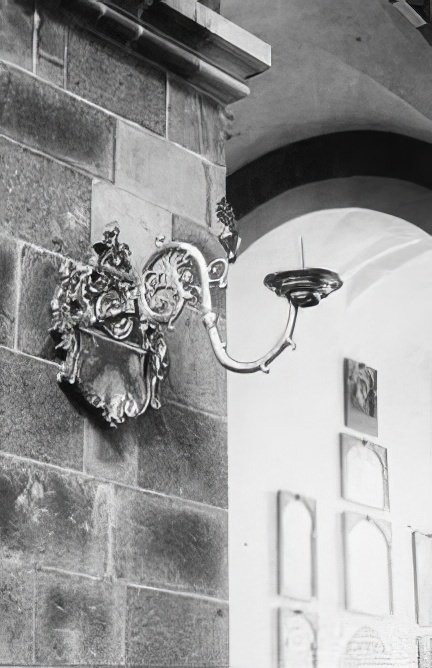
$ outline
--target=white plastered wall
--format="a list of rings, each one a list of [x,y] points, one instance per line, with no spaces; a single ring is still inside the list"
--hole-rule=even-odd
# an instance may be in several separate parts
[[[416,626],[411,541],[411,530],[432,533],[432,385],[430,356],[432,348],[432,238],[408,222],[383,213],[362,209],[335,209],[310,213],[282,225],[252,244],[232,268],[228,293],[228,342],[231,355],[245,360],[261,354],[275,342],[286,316],[286,305],[262,285],[262,278],[271,271],[299,267],[298,236],[303,235],[308,266],[323,266],[341,273],[345,286],[317,307],[300,312],[295,338],[298,350],[287,352],[275,362],[269,375],[229,375],[230,632],[231,668],[272,668],[277,665],[277,608],[284,607],[302,610],[318,618],[319,667],[340,667],[344,647],[355,632],[365,626],[375,629],[387,647],[380,665],[417,667],[416,635],[432,633]],[[344,427],[343,357],[361,361],[378,370],[379,437],[374,440],[388,449],[391,512],[375,511],[340,499],[339,433],[355,433]],[[344,611],[341,514],[345,510],[363,512],[392,522],[393,537],[392,556],[394,599],[394,616],[385,618],[355,614]],[[297,492],[317,500],[318,599],[304,604],[277,596],[276,519],[276,495],[278,490]]]

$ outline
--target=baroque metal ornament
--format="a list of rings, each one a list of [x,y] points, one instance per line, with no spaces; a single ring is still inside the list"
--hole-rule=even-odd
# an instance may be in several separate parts
[[[78,394],[91,406],[99,410],[106,421],[114,426],[124,421],[126,417],[136,417],[145,412],[148,406],[160,408],[159,387],[167,372],[168,366],[167,346],[159,324],[146,316],[139,307],[140,291],[140,278],[133,270],[129,259],[130,253],[128,246],[118,242],[119,227],[104,232],[104,241],[94,244],[95,257],[87,264],[82,264],[66,259],[60,269],[60,279],[51,304],[53,316],[51,332],[57,343],[56,348],[64,358],[58,377],[59,382],[72,385]]]
[[[140,275],[132,269],[129,246],[119,242],[119,228],[116,224],[104,233],[103,241],[93,245],[94,255],[87,265],[66,258],[60,270],[60,279],[51,304],[53,316],[51,331],[62,359],[58,382],[73,387],[76,394],[99,413],[113,427],[128,418],[144,414],[149,406],[158,410],[161,405],[159,393],[161,384],[168,372],[169,363],[165,331],[171,329],[187,303],[199,310],[217,360],[227,369],[242,373],[268,371],[268,365],[287,347],[295,347],[292,339],[298,308],[314,305],[343,284],[337,275],[322,269],[310,269],[272,274],[265,278],[265,284],[279,296],[285,297],[290,305],[286,327],[282,336],[271,350],[260,359],[250,362],[239,362],[230,357],[217,327],[218,316],[212,304],[212,288],[226,288],[229,263],[235,262],[240,242],[233,211],[225,197],[218,203],[216,213],[222,229],[218,239],[227,255],[207,263],[202,253],[193,244],[182,242],[166,242],[160,238],[156,240],[157,249],[144,266]]]

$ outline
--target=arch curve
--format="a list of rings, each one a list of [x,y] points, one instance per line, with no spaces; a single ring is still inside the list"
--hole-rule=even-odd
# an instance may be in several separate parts
[[[238,217],[243,240],[242,251],[264,234],[290,219],[316,210],[353,207],[368,208],[404,218],[427,232],[432,234],[432,174],[429,167],[432,161],[432,144],[395,133],[374,131],[350,131],[322,135],[287,145],[263,156],[230,175],[227,180],[227,195]]]

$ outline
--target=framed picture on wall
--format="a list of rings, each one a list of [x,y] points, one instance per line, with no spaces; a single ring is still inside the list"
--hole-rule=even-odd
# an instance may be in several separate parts
[[[391,526],[389,522],[372,518],[368,515],[352,512],[344,512],[343,518],[344,559],[345,569],[345,597],[346,609],[352,612],[363,613],[380,616],[386,616],[393,613],[393,596],[391,554],[391,543],[392,537]]]
[[[389,497],[387,451],[385,447],[341,433],[340,442],[341,472],[341,492],[344,499],[357,503],[384,510],[389,510]]]
[[[308,601],[316,595],[317,586],[316,575],[316,502],[312,499],[286,491],[279,491],[278,496],[278,588],[279,594],[297,600]]]
[[[278,630],[278,638],[279,668],[316,668],[317,644],[317,638],[316,619],[313,620],[302,612],[283,608],[279,609]]]
[[[418,637],[417,640],[418,664],[418,668],[430,668],[432,665],[432,637],[428,636],[424,637]]]
[[[421,626],[432,626],[432,536],[423,534],[419,532],[413,532],[412,537],[412,542],[414,569],[415,594],[417,623]]]
[[[359,432],[376,436],[378,435],[377,396],[377,371],[363,363],[357,362],[350,359],[345,359],[344,366],[345,421],[346,426]]]
[[[387,652],[384,642],[380,635],[378,630],[373,628],[369,624],[359,628],[349,640],[346,646],[339,668],[348,668],[378,666],[391,666],[391,657]]]

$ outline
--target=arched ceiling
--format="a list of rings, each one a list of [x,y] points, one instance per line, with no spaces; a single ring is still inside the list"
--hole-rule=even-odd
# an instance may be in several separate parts
[[[386,0],[240,0],[222,0],[222,13],[228,18],[271,44],[273,64],[270,70],[251,81],[251,96],[231,106],[235,119],[233,136],[227,144],[227,165],[230,173],[274,149],[296,141],[321,134],[356,129],[388,130],[432,142],[432,48],[415,28]]]

